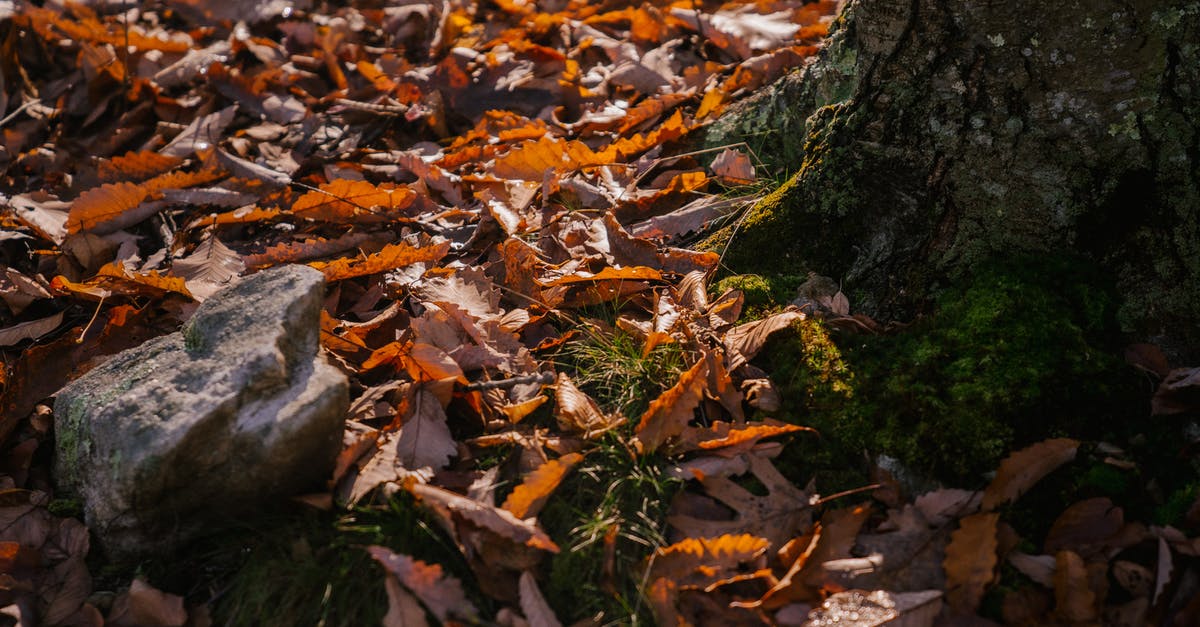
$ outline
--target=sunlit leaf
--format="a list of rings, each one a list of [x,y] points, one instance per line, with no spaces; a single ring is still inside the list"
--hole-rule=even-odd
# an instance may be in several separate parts
[[[521,484],[513,490],[502,505],[503,509],[507,510],[519,518],[526,518],[536,515],[571,469],[582,460],[583,456],[577,453],[572,453],[555,460],[549,460],[527,475]]]

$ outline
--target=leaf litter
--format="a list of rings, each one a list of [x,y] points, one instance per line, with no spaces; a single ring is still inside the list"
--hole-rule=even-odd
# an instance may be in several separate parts
[[[590,455],[615,441],[629,457],[668,461],[688,487],[669,509],[671,541],[644,547],[641,605],[664,623],[833,624],[852,614],[862,624],[930,625],[940,615],[974,616],[1010,566],[1027,578],[1000,601],[1004,620],[1017,624],[1137,623],[1170,611],[1178,625],[1200,619],[1200,607],[1183,597],[1194,584],[1200,541],[1177,529],[1129,522],[1111,500],[1086,498],[1067,508],[1042,538],[1020,538],[1007,522],[1007,509],[1085,446],[1061,437],[1012,453],[983,492],[942,489],[876,511],[867,505],[828,509],[812,484],[800,489],[770,461],[805,426],[786,420],[746,421],[746,407],[771,415],[780,405],[768,375],[749,363],[773,335],[814,312],[790,309],[741,323],[742,294],[707,295],[718,256],[675,247],[754,202],[737,192],[759,176],[751,154],[729,146],[707,165],[687,142],[726,108],[815,53],[837,6],[833,1],[591,3],[503,1],[394,5],[175,1],[151,5],[0,3],[0,154],[5,275],[0,285],[1,442],[9,459],[0,475],[0,613],[23,624],[204,624],[209,600],[164,593],[139,577],[110,603],[93,596],[86,528],[71,516],[50,513],[50,486],[33,453],[50,442],[48,396],[92,362],[176,327],[201,300],[248,273],[280,263],[306,263],[324,272],[331,286],[322,319],[322,345],[355,383],[345,447],[324,502],[372,504],[403,492],[442,526],[468,567],[458,575],[384,546],[364,547],[383,568],[388,624],[492,620],[480,610],[483,597],[503,624],[562,625],[544,594],[547,558],[563,550],[540,525],[539,514]],[[636,338],[644,359],[670,347],[684,362],[633,417],[597,403],[554,356],[587,326]],[[1169,370],[1160,358],[1149,371],[1166,377],[1153,402],[1156,415],[1197,413],[1196,369]],[[831,326],[877,332],[840,291],[815,301]],[[514,450],[517,463],[486,470],[473,462],[493,450]],[[619,308],[615,324],[594,325],[594,308]],[[511,486],[500,505],[495,480],[501,474]]]

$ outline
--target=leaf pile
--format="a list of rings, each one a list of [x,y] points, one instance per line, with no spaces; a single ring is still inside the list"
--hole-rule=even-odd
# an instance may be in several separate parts
[[[829,510],[812,487],[797,488],[771,463],[785,437],[808,429],[767,417],[780,406],[769,377],[749,363],[771,335],[806,315],[793,309],[739,325],[743,296],[734,290],[711,298],[707,287],[719,257],[675,247],[744,204],[726,193],[756,178],[751,156],[731,147],[710,163],[688,150],[691,137],[732,103],[794,68],[814,52],[836,2],[609,2],[500,0],[484,3],[304,3],[173,0],[151,5],[33,3],[0,1],[0,253],[0,348],[0,438],[7,451],[0,511],[0,613],[46,624],[182,624],[206,613],[139,580],[103,613],[88,601],[87,535],[74,519],[49,513],[50,478],[33,460],[51,433],[45,398],[97,360],[175,328],[205,298],[240,276],[283,263],[305,263],[323,271],[330,285],[322,323],[322,345],[355,386],[344,447],[326,493],[306,500],[327,507],[370,504],[401,493],[421,506],[457,545],[474,581],[380,545],[365,549],[384,571],[389,625],[485,621],[560,624],[542,590],[548,558],[565,550],[538,521],[560,484],[605,446],[663,466],[689,486],[669,508],[673,543],[648,546],[641,568],[645,602],[662,624],[822,621],[852,606],[893,618],[902,613],[928,625],[940,611],[974,614],[1005,561],[1040,585],[1005,596],[1005,618],[1087,623],[1112,610],[1136,620],[1178,601],[1197,543],[1172,528],[1130,527],[1110,504],[1084,501],[1065,512],[1040,553],[1025,554],[997,511],[1074,453],[1076,443],[1057,439],[1013,456],[982,496],[944,489],[877,513],[866,505]],[[555,356],[582,332],[633,337],[645,357],[667,346],[683,355],[683,366],[636,416],[603,407]],[[1156,561],[1107,560],[1146,542],[1157,543]],[[1184,377],[1161,402],[1171,408],[1191,402]],[[1104,586],[1109,575],[1129,584],[1122,606]],[[498,451],[516,463],[484,469],[479,461]],[[467,591],[476,588],[500,610],[494,618]]]

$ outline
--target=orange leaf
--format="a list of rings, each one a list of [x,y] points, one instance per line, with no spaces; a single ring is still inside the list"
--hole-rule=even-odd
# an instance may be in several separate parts
[[[997,531],[998,513],[980,513],[963,518],[960,522],[960,527],[951,534],[950,542],[946,549],[943,564],[946,575],[946,593],[947,603],[953,612],[961,614],[973,614],[983,598],[985,592],[995,578],[994,572],[998,561],[997,550],[998,544]]]
[[[366,181],[345,179],[337,179],[319,187],[319,191],[308,191],[293,203],[291,210],[297,216],[320,221],[359,223],[366,221],[387,221],[394,217],[396,212],[410,206],[416,198],[416,192],[406,187],[395,187],[388,185],[377,186]]]
[[[618,268],[609,266],[594,274],[573,274],[540,283],[545,286],[567,285],[576,283],[587,282],[638,280],[663,280],[660,272],[652,268],[641,266],[633,266]]]
[[[101,161],[98,170],[98,174],[102,182],[142,180],[164,173],[182,164],[183,160],[177,157],[168,156],[152,151],[130,152],[124,155]]]
[[[606,161],[582,142],[564,140],[544,135],[537,140],[524,142],[495,160],[490,172],[499,178],[541,181],[548,172],[560,172],[603,163]]]
[[[1044,441],[1030,446],[1014,453],[1001,462],[995,477],[986,489],[983,496],[982,507],[983,511],[990,511],[1001,505],[1014,500],[1055,469],[1074,459],[1079,445],[1078,440],[1059,438]]]
[[[527,475],[521,484],[510,493],[501,507],[519,518],[525,519],[537,514],[557,487],[566,476],[584,457],[578,453],[571,453],[554,460],[549,460]]]
[[[703,434],[698,437],[697,448],[709,450],[755,443],[764,438],[804,431],[816,433],[814,429],[800,425],[780,423],[768,423],[748,424],[738,428],[732,428],[729,423],[717,422],[709,429],[699,430]],[[716,437],[704,438],[711,435]]]
[[[682,587],[704,587],[741,570],[742,564],[755,561],[765,554],[770,544],[767,539],[748,534],[727,535],[711,538],[687,538],[669,546],[657,549],[649,570],[649,579],[665,577]]]
[[[210,182],[220,178],[224,175],[213,168],[196,172],[167,172],[139,184],[130,182],[108,183],[84,192],[72,203],[67,222],[68,233],[74,234],[83,231],[91,231],[100,234],[109,233],[138,223],[157,212],[161,208],[151,205],[142,205],[143,201],[154,198],[163,190],[185,188]]]
[[[700,360],[681,376],[679,381],[653,401],[641,418],[636,430],[637,437],[646,452],[654,451],[669,438],[680,435],[693,417],[694,411],[702,398],[707,381],[708,361]]]
[[[369,255],[364,259],[341,259],[330,262],[314,262],[309,265],[323,272],[327,281],[333,282],[350,278],[380,273],[416,263],[429,263],[439,260],[449,252],[450,242],[444,241],[439,243],[422,246],[414,246],[404,243],[387,245],[379,252]]]

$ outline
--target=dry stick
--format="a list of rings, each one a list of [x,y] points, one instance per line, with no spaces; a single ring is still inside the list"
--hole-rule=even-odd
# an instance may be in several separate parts
[[[485,391],[495,389],[507,389],[519,385],[533,383],[549,384],[554,382],[555,378],[554,373],[548,372],[540,372],[534,374],[519,376],[496,380],[488,381],[479,381],[470,383],[464,386],[467,391]]]
[[[880,488],[883,485],[877,483],[836,493],[828,496],[811,501],[810,506],[818,506],[830,501],[847,496]]]
[[[0,128],[19,115],[26,109],[41,103],[40,99],[34,99],[24,103],[21,105],[11,113],[0,120]]]

